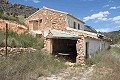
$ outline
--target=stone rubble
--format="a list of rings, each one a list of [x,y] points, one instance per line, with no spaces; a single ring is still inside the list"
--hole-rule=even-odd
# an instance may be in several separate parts
[[[14,54],[20,54],[25,53],[32,52],[36,51],[36,49],[30,48],[15,48],[7,47],[8,56],[10,56]],[[0,47],[0,56],[5,56],[5,50],[6,52],[5,48],[6,47]]]
[[[120,44],[115,44],[110,46],[113,48],[116,47],[120,48]]]

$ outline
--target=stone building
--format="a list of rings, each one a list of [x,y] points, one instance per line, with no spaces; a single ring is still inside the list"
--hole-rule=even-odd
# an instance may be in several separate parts
[[[89,32],[84,30],[84,24],[86,23],[81,20],[68,13],[44,7],[43,8],[39,10],[27,18],[26,18],[25,22],[26,24],[29,28],[30,33],[34,35],[34,36],[43,37],[44,39],[44,47],[50,54],[57,55],[61,55],[69,57],[71,61],[76,62],[81,64],[85,64],[85,60],[93,55],[98,51],[103,49],[107,49],[109,46],[109,40],[105,37],[102,35],[95,33]]]

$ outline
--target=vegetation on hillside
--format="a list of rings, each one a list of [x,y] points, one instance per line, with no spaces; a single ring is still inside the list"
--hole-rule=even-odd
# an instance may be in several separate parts
[[[86,31],[94,33],[98,33],[97,32],[93,27],[86,25],[85,24],[84,29]]]
[[[120,30],[118,31],[114,31],[106,33],[102,33],[113,40],[113,42],[112,40],[113,44],[115,44],[119,43],[120,45]]]
[[[12,21],[14,21],[22,25],[25,25],[24,21],[24,17],[21,16],[14,13],[15,14],[11,15],[5,12],[0,8],[0,19]]]
[[[1,1],[0,6],[0,18],[6,20],[15,21],[20,24],[25,25],[24,20],[26,18],[38,10],[39,9],[29,6],[27,6],[19,4],[12,4],[8,2],[9,3],[2,3]]]
[[[27,32],[24,33],[19,35],[15,32],[11,31],[8,31],[8,46],[11,47],[31,47],[39,49],[43,48],[44,42],[43,44],[43,39],[39,38],[37,38],[33,36],[32,35],[27,33]],[[0,31],[0,36],[1,40],[0,41],[0,47],[4,47],[5,45],[5,32],[1,30]]]

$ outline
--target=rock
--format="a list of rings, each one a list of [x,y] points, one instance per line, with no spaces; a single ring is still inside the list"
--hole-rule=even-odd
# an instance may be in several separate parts
[[[48,80],[44,78],[46,77],[40,77],[36,80]]]
[[[115,47],[120,48],[120,44],[115,44],[110,46],[113,48]]]
[[[14,55],[18,54],[19,55],[23,53],[25,54],[28,53],[34,53],[32,52],[36,51],[36,49],[30,48],[15,48],[7,47],[8,54],[10,54],[10,56],[16,54]],[[1,47],[0,50],[0,55],[3,55],[4,57],[5,53],[5,47]]]
[[[66,62],[65,64],[71,66],[73,66],[77,63]]]
[[[2,52],[0,54],[3,56],[6,54]]]

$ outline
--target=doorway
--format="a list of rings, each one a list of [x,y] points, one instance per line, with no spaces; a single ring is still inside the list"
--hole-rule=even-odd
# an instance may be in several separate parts
[[[33,24],[33,30],[38,30],[38,21],[34,21]]]
[[[75,62],[76,62],[76,58],[77,54],[76,47],[77,40],[63,39],[52,39],[52,41],[53,47],[52,45],[53,51],[52,50],[53,55],[63,56],[62,57],[64,56],[66,59],[66,61]]]
[[[86,48],[85,59],[88,59],[89,57],[89,52],[88,54],[89,46],[89,42],[86,42],[85,45]]]

